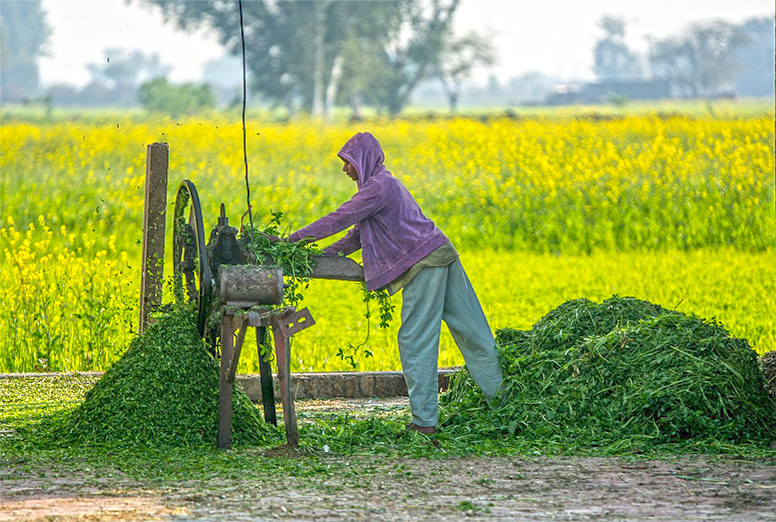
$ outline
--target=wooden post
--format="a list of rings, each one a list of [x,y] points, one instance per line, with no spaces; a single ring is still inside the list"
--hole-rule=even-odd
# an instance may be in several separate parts
[[[150,312],[161,305],[162,297],[166,210],[169,148],[166,143],[156,142],[147,146],[145,193],[143,233],[143,251],[142,258],[139,332],[141,333],[146,329]]]

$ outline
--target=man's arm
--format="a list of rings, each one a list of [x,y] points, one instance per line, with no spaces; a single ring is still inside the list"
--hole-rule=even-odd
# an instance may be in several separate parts
[[[361,248],[359,224],[357,224],[349,230],[346,235],[323,250],[324,254],[335,255],[341,254],[348,255],[355,252]]]
[[[376,213],[383,208],[383,199],[380,188],[377,183],[366,183],[351,199],[344,203],[336,210],[301,229],[294,232],[287,238],[290,242],[305,241],[315,241],[330,236],[348,228]],[[335,243],[336,244],[349,237],[346,235],[343,239]],[[359,239],[358,244],[360,249],[360,236],[355,236]],[[353,240],[352,234],[347,245]]]

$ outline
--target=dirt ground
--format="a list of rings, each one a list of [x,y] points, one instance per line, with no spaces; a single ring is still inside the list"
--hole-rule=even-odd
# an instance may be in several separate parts
[[[96,521],[149,520],[211,521],[270,520],[461,520],[470,519],[543,521],[642,520],[690,521],[695,520],[755,521],[776,520],[776,468],[775,464],[693,457],[669,461],[635,461],[601,458],[482,458],[441,460],[391,459],[387,461],[369,457],[354,460],[353,465],[369,471],[362,485],[339,479],[293,478],[276,482],[241,480],[225,487],[190,488],[185,485],[166,490],[139,490],[105,479],[103,486],[82,487],[83,477],[72,476],[43,481],[27,476],[4,481],[0,498],[0,521]]]
[[[637,520],[684,521],[707,520],[734,521],[776,521],[776,461],[753,461],[735,457],[693,456],[661,460],[613,458],[547,457],[493,457],[426,459],[367,456],[324,458],[317,463],[353,472],[314,473],[304,476],[252,477],[238,474],[224,484],[214,481],[183,483],[154,489],[122,476],[100,475],[85,469],[74,472],[30,470],[22,468],[0,470],[0,522],[13,521],[57,522],[74,521],[103,522],[168,520],[193,522],[267,520],[310,521],[357,520],[397,521],[478,520],[564,521]],[[307,406],[316,409],[341,406],[318,401]],[[256,451],[256,458],[264,458],[262,452]]]

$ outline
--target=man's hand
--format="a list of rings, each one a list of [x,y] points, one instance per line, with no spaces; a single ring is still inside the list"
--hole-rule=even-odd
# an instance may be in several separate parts
[[[274,244],[278,242],[285,241],[284,239],[274,235],[261,233],[270,241],[270,244]]]

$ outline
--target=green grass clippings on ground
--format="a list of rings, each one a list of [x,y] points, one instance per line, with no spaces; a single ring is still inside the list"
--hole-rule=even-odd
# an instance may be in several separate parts
[[[434,459],[483,456],[625,456],[631,458],[659,458],[688,453],[740,455],[750,458],[775,458],[776,452],[762,437],[730,443],[728,438],[701,433],[689,440],[657,439],[650,442],[636,434],[599,433],[595,436],[580,436],[571,426],[563,433],[543,432],[538,423],[533,430],[498,428],[496,423],[503,422],[503,408],[493,413],[475,397],[461,399],[461,387],[455,388],[442,413],[442,430],[430,437],[404,428],[410,417],[407,407],[394,405],[363,407],[306,408],[299,403],[300,448],[294,451],[279,445],[283,441],[278,431],[267,426],[253,426],[260,436],[244,436],[232,452],[216,450],[213,436],[203,435],[200,418],[215,423],[217,371],[216,364],[200,366],[199,373],[186,370],[181,354],[197,366],[199,359],[189,352],[197,345],[205,352],[201,342],[191,341],[189,348],[178,345],[187,338],[195,339],[193,321],[172,321],[171,325],[163,320],[136,340],[125,358],[95,386],[93,378],[69,374],[42,378],[28,377],[0,379],[0,461],[7,465],[7,477],[17,477],[26,473],[80,473],[89,470],[90,477],[111,476],[162,486],[183,481],[207,484],[245,474],[268,476],[279,473],[297,476],[342,476],[361,471],[348,469],[348,459],[371,456]],[[187,392],[176,397],[176,387],[188,387],[182,382],[164,391],[165,379],[173,383],[179,365],[182,377],[200,381],[206,400],[200,402]],[[258,419],[259,412],[255,405],[235,403],[240,408],[251,408],[249,418]],[[180,400],[191,403],[192,411],[175,405]],[[143,371],[152,374],[157,380],[138,378]],[[166,414],[171,428],[161,429]],[[583,435],[591,430],[589,424],[580,427]],[[155,374],[149,365],[164,368]]]
[[[408,409],[395,407],[355,409],[341,404],[333,409],[305,408],[305,402],[298,402],[300,423],[301,449],[295,452],[277,451],[277,444],[239,447],[230,451],[218,450],[214,444],[206,443],[181,447],[121,444],[63,444],[56,441],[37,439],[29,432],[21,438],[18,430],[24,431],[45,417],[63,415],[77,407],[95,379],[62,374],[56,378],[0,378],[0,478],[41,477],[52,480],[65,476],[83,476],[84,488],[108,479],[135,486],[160,488],[190,485],[205,490],[215,489],[246,476],[256,480],[274,480],[279,476],[306,477],[325,482],[326,477],[337,476],[339,481],[362,482],[373,470],[375,456],[382,462],[393,458],[438,459],[484,456],[620,456],[628,458],[670,458],[684,453],[732,455],[747,459],[776,459],[776,450],[751,445],[699,444],[688,443],[663,446],[648,453],[634,453],[630,447],[583,447],[574,443],[546,442],[510,437],[485,439],[466,433],[466,426],[444,429],[437,437],[439,448],[432,445],[430,439],[420,434],[406,432],[404,426],[409,419]]]

